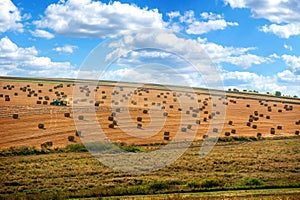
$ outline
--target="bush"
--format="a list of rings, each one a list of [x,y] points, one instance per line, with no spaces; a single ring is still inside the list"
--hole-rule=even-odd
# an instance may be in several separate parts
[[[220,186],[221,184],[219,180],[209,179],[203,179],[205,180],[201,181],[200,186],[203,188],[211,188]]]
[[[245,180],[241,181],[239,185],[242,186],[257,186],[262,185],[262,183],[259,179],[255,178],[246,178],[248,179],[243,179]]]
[[[186,185],[190,188],[199,188],[200,187],[200,183],[193,181],[191,182],[190,182]]]
[[[82,144],[71,144],[67,146],[66,149],[67,151],[72,152],[86,152],[88,151],[84,145]]]
[[[164,180],[156,180],[152,182],[151,182],[149,186],[151,190],[157,191],[167,189],[171,186]]]

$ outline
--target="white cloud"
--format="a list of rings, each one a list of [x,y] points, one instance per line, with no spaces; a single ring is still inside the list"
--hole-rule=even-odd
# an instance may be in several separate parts
[[[266,33],[272,33],[282,38],[288,38],[292,36],[300,35],[300,23],[289,23],[291,24],[281,25],[274,24],[268,25],[266,25],[259,29],[260,30]]]
[[[211,12],[207,13],[209,12],[204,12],[199,15],[204,19],[208,19],[213,20],[220,19],[223,17],[219,14],[216,14]]]
[[[71,45],[66,45],[62,47],[57,47],[53,49],[54,51],[59,52],[71,54],[75,51],[74,50],[78,48],[77,46]]]
[[[232,8],[244,8],[245,6],[245,0],[224,0],[225,4],[229,4]]]
[[[281,80],[296,83],[294,82],[298,83],[297,82],[299,83],[298,85],[296,84],[295,86],[299,87],[299,91],[300,90],[300,75],[295,75],[292,71],[288,70],[284,70],[286,71],[280,72],[276,75],[281,79]]]
[[[274,57],[274,55],[270,55],[268,58],[259,56],[249,53],[249,51],[256,49],[252,47],[244,48],[228,47],[209,42],[208,43],[206,39],[203,39],[199,37],[198,40],[202,47],[208,54],[214,63],[220,63],[224,62],[233,64],[243,68],[248,68],[252,66],[253,65],[258,65],[264,63],[271,62]]]
[[[7,37],[5,37],[0,39],[0,71],[4,72],[5,75],[17,75],[28,76],[51,77],[74,77],[75,73],[74,67],[68,62],[54,62],[48,57],[39,57],[38,52],[35,47],[29,47],[25,48],[19,47],[14,43]]]
[[[299,90],[298,92],[294,90],[289,90],[290,87],[286,84],[283,84],[279,82],[277,76],[266,76],[255,74],[257,73],[250,72],[230,71],[232,72],[224,71],[220,73],[225,83],[230,82],[234,82],[228,87],[231,88],[236,88],[240,90],[246,89],[249,90],[254,90],[262,92],[268,92],[273,93],[276,91],[280,91],[284,93],[285,94],[294,95],[299,93]]]
[[[180,15],[180,18],[179,19],[181,23],[186,23],[190,24],[188,23],[193,23],[193,21],[195,21],[194,11],[192,10],[188,10],[190,11],[187,11],[183,14],[185,15]]]
[[[224,0],[225,4],[229,5],[233,8],[247,8],[251,9],[252,15],[253,17],[258,18],[263,18],[267,19],[272,22],[278,23],[287,22],[299,22],[300,18],[300,5],[298,0],[244,0]]]
[[[300,74],[300,57],[299,57],[292,55],[287,55],[285,54],[281,56],[283,60],[284,60],[286,65],[291,69],[293,73]]]
[[[218,30],[223,30],[229,26],[238,26],[238,22],[227,22],[220,14],[216,14],[211,12],[204,12],[200,14],[200,16],[201,20],[196,18],[194,12],[194,11],[190,10],[183,13],[185,14],[181,16],[179,12],[173,12],[169,14],[166,14],[170,17],[169,26],[172,30],[180,30],[183,28],[179,26],[179,22],[180,23],[187,27],[185,30],[187,34],[193,34],[197,35],[207,33],[211,31]],[[178,22],[174,20],[175,17],[179,17],[179,21]],[[175,27],[174,29],[174,25],[175,23]]]
[[[30,31],[30,32],[34,37],[38,37],[43,38],[50,39],[54,38],[54,35],[51,33],[44,30],[38,29],[34,31]]]
[[[289,50],[292,51],[293,51],[293,47],[289,45],[285,44],[284,43],[284,48]]]
[[[172,19],[173,18],[179,17],[180,16],[180,12],[178,11],[174,11],[166,13],[167,16]]]
[[[22,18],[18,9],[11,1],[12,0],[1,0],[0,3],[0,33],[3,32],[9,31],[10,30],[14,31],[23,32],[23,26],[21,22]]]
[[[241,0],[224,0],[225,4],[229,5],[233,8],[249,8],[251,11],[253,17],[258,18],[263,18],[268,20],[274,24],[263,26],[260,30],[264,32],[269,32],[283,38],[288,38],[295,35],[300,35],[300,7],[299,0]]]
[[[38,28],[48,28],[53,30],[56,34],[75,37],[88,37],[103,38],[109,36],[113,36],[130,30],[134,30],[147,27],[158,28],[162,28],[164,23],[162,19],[162,16],[157,9],[150,10],[147,8],[142,9],[134,5],[124,4],[116,1],[112,3],[106,4],[99,1],[85,0],[70,0],[66,1],[61,1],[56,4],[52,4],[48,6],[43,17],[39,20],[34,22]]]

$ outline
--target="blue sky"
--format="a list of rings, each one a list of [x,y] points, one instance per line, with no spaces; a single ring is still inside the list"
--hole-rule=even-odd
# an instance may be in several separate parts
[[[103,78],[120,80],[125,73],[128,80],[138,77],[142,80],[152,80],[154,71],[156,79],[161,80],[165,75],[167,80],[171,79],[176,74],[167,74],[171,71],[162,66],[176,65],[184,67],[180,71],[183,79],[189,84],[195,86],[203,86],[203,81],[198,80],[202,78],[189,69],[181,59],[174,59],[174,55],[181,56],[186,59],[193,59],[197,51],[188,45],[198,45],[206,52],[218,72],[218,76],[222,79],[225,89],[232,88],[255,90],[274,93],[277,89],[287,95],[300,95],[300,2],[296,0],[189,0],[185,1],[177,0],[100,1],[84,0],[34,0],[30,1],[14,0],[0,0],[0,75],[5,76],[56,77],[65,77],[76,78],[80,73],[81,67],[91,51],[104,41],[112,37],[119,38],[127,31],[134,31],[145,28],[171,30],[176,37],[171,41],[172,36],[167,38],[169,47],[161,42],[148,40],[143,42],[143,48],[153,44],[162,51],[134,51],[127,55],[119,55],[119,59],[107,70]],[[137,70],[132,75],[132,66],[144,65],[144,70]],[[151,70],[151,62],[156,63],[154,69],[165,68],[160,70]],[[85,73],[85,78],[94,78],[93,74]],[[135,39],[135,47],[141,47],[136,44],[139,40]],[[175,83],[180,83],[179,76]],[[181,36],[186,40],[178,40]],[[192,62],[200,61],[197,59]]]

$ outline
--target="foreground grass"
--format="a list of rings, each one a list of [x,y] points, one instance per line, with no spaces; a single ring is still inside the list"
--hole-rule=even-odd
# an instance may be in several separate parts
[[[143,195],[169,193],[184,193],[195,192],[195,193],[212,191],[253,189],[292,188],[300,188],[300,139],[295,137],[290,139],[251,141],[221,141],[206,158],[199,158],[199,142],[194,144],[186,153],[173,164],[158,171],[139,175],[121,172],[106,167],[87,152],[57,152],[48,154],[32,155],[0,156],[0,197],[23,197],[40,199],[57,198],[72,198],[129,195]],[[137,149],[147,150],[156,148],[152,146],[137,147]]]

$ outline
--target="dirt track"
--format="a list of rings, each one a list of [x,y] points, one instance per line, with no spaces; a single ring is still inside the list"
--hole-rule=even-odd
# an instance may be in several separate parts
[[[96,127],[90,127],[88,119],[95,113],[97,122],[102,128],[106,136],[110,141],[132,143],[144,143],[167,142],[164,138],[164,132],[169,131],[171,141],[178,131],[179,139],[188,138],[193,131],[197,132],[196,139],[202,139],[204,135],[211,132],[213,127],[220,123],[224,124],[224,130],[216,130],[223,136],[229,132],[231,136],[252,136],[257,137],[257,133],[261,133],[262,137],[293,136],[300,128],[300,100],[293,100],[289,103],[277,102],[279,98],[258,97],[266,100],[249,99],[248,95],[239,94],[234,97],[215,96],[211,97],[200,90],[193,94],[182,91],[172,91],[150,88],[142,88],[103,86],[95,86],[83,84],[75,88],[72,83],[57,84],[46,82],[21,82],[2,80],[0,84],[0,148],[23,145],[40,147],[41,144],[47,141],[52,141],[54,147],[61,147],[74,142],[68,141],[68,136],[76,136],[74,141],[80,143],[81,139],[75,135],[76,128],[73,117],[77,120],[79,115],[84,115],[86,126],[82,132],[83,139],[89,130],[93,131]],[[49,106],[50,102],[55,98],[65,96],[73,103],[68,107]],[[150,134],[154,130],[154,135],[148,138],[136,137],[127,134],[126,129],[139,134]],[[113,119],[118,121],[119,126],[108,128],[112,122],[107,119],[114,111],[116,115]],[[37,128],[40,123],[44,123],[44,129]],[[227,115],[224,122],[220,119],[221,115]],[[12,114],[19,114],[18,119],[13,119]],[[271,128],[275,128],[275,134],[270,133]],[[81,97],[74,97],[74,90]],[[120,110],[112,110],[111,104]],[[64,113],[70,113],[71,117],[65,117]],[[136,117],[142,117],[142,121],[138,122]],[[138,123],[142,124],[142,128],[137,128]],[[73,113],[72,104],[77,113]],[[226,107],[226,113],[221,109]],[[213,124],[209,130],[209,123]],[[126,115],[127,110],[131,115]],[[186,128],[185,132],[180,128]],[[162,115],[165,111],[167,116]],[[149,113],[144,113],[146,109]],[[37,101],[41,101],[39,105]]]

